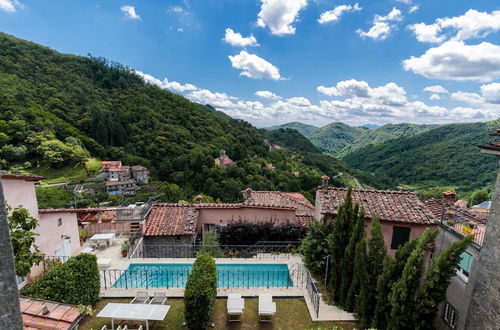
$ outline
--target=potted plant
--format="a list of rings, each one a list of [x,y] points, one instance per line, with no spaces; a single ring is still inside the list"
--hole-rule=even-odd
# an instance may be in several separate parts
[[[121,244],[121,253],[123,257],[127,257],[128,253],[129,246],[129,242],[130,241],[126,240]]]

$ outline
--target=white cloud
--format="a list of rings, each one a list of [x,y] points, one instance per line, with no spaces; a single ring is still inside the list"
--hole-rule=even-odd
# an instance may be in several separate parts
[[[441,96],[437,94],[433,94],[429,97],[431,101],[432,100],[440,100],[441,98]]]
[[[416,12],[420,7],[420,5],[414,5],[410,7],[408,11],[410,14]]]
[[[199,88],[192,84],[184,84],[184,85],[174,81],[171,82],[166,78],[162,81],[155,77],[151,75],[144,73],[140,71],[135,71],[136,74],[142,77],[145,82],[150,84],[155,85],[163,89],[168,89],[177,92],[183,92],[197,90]]]
[[[406,4],[411,4],[412,2],[412,0],[395,0],[398,2]]]
[[[440,94],[445,94],[450,92],[440,85],[433,85],[431,86],[426,86],[423,90],[423,91],[428,92]]]
[[[16,0],[0,0],[0,10],[2,10],[8,12],[16,12],[18,8],[19,9],[23,9],[24,7],[22,3]]]
[[[408,26],[414,33],[418,41],[435,43],[444,41],[451,36],[450,40],[461,41],[474,38],[482,38],[493,32],[500,31],[500,11],[484,12],[480,12],[471,8],[464,15],[448,18],[437,18],[433,24],[418,23]],[[453,36],[445,31],[454,32]]]
[[[169,6],[169,11],[171,12],[180,13],[181,13],[185,10],[182,7],[178,6],[171,6],[170,8]]]
[[[426,53],[418,57],[413,57],[403,61],[404,68],[431,79],[452,80],[462,81],[471,80],[482,81],[487,82],[500,77],[500,46],[485,42],[475,45],[467,45],[460,41],[448,41],[437,47],[427,50]]]
[[[480,88],[482,94],[486,102],[497,104],[500,104],[500,83],[493,83],[486,85],[482,85]]]
[[[341,95],[337,89],[336,87],[332,87],[318,86],[317,89],[318,92],[324,95],[329,96],[339,96]]]
[[[235,33],[232,29],[228,28],[225,31],[225,36],[223,40],[227,43],[233,46],[247,47],[248,46],[252,47],[259,46],[255,37],[254,37],[252,33],[251,35],[247,37],[243,37],[240,33]]]
[[[403,20],[403,16],[400,10],[394,7],[386,16],[375,15],[372,27],[367,31],[363,31],[361,28],[356,31],[363,39],[367,37],[376,40],[384,40],[388,38],[393,30],[398,27],[392,22],[398,22]]]
[[[258,91],[254,93],[256,94],[255,95],[261,98],[265,99],[276,100],[281,99],[281,97],[277,95],[276,94],[269,91]]]
[[[136,20],[141,20],[141,17],[137,14],[134,6],[126,5],[125,5],[121,7],[121,10],[124,14],[126,18]]]
[[[268,27],[272,34],[280,36],[290,34],[294,34],[296,29],[292,24],[297,20],[300,11],[307,6],[307,0],[261,0],[262,4],[261,9],[258,15],[257,25],[261,27]]]
[[[279,80],[283,79],[280,74],[279,70],[276,66],[254,54],[250,54],[245,51],[241,51],[238,55],[228,56],[234,68],[242,70],[241,75],[251,78],[258,79],[268,79]]]
[[[348,5],[340,5],[331,10],[321,13],[320,17],[317,21],[321,24],[338,21],[345,12],[354,12],[362,10],[358,3],[355,3],[354,6]]]

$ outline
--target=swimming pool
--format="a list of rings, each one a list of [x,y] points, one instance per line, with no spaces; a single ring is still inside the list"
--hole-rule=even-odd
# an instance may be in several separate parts
[[[165,288],[184,288],[193,264],[131,264],[126,271],[108,272],[109,280],[114,281],[113,288],[146,288],[150,287]],[[288,265],[284,264],[217,264],[218,287],[289,287],[294,285],[289,273]]]

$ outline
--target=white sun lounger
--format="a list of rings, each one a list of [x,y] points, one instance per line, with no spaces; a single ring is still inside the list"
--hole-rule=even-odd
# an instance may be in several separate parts
[[[228,295],[227,304],[228,320],[231,322],[241,322],[241,315],[243,314],[244,306],[244,299],[241,298],[241,294],[230,294]]]
[[[276,305],[277,304],[272,301],[272,295],[268,294],[260,294],[259,297],[259,303],[258,305],[260,322],[272,322],[272,320],[276,312]]]
[[[149,303],[150,304],[159,304],[164,305],[167,301],[166,293],[164,292],[154,292],[154,294]]]
[[[150,298],[149,297],[149,293],[146,291],[139,291],[136,293],[136,297],[130,302],[131,304],[135,303],[148,304]]]

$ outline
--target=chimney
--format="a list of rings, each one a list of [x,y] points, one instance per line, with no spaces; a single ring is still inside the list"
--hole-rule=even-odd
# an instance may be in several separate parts
[[[454,204],[456,201],[456,196],[457,196],[456,192],[452,191],[446,191],[444,192],[443,193],[443,200],[444,200],[446,204],[450,205],[454,205]]]
[[[203,199],[202,195],[197,195],[195,198],[195,203],[197,204],[201,204]]]
[[[223,168],[224,168],[224,162],[226,155],[226,154],[225,150],[220,150],[220,167]]]
[[[325,176],[320,177],[322,178],[322,187],[328,187],[329,183],[329,181],[330,177],[329,177],[325,175]]]
[[[250,202],[251,197],[252,193],[252,189],[250,188],[245,189],[242,193],[243,193],[243,200],[244,204],[246,202]]]

